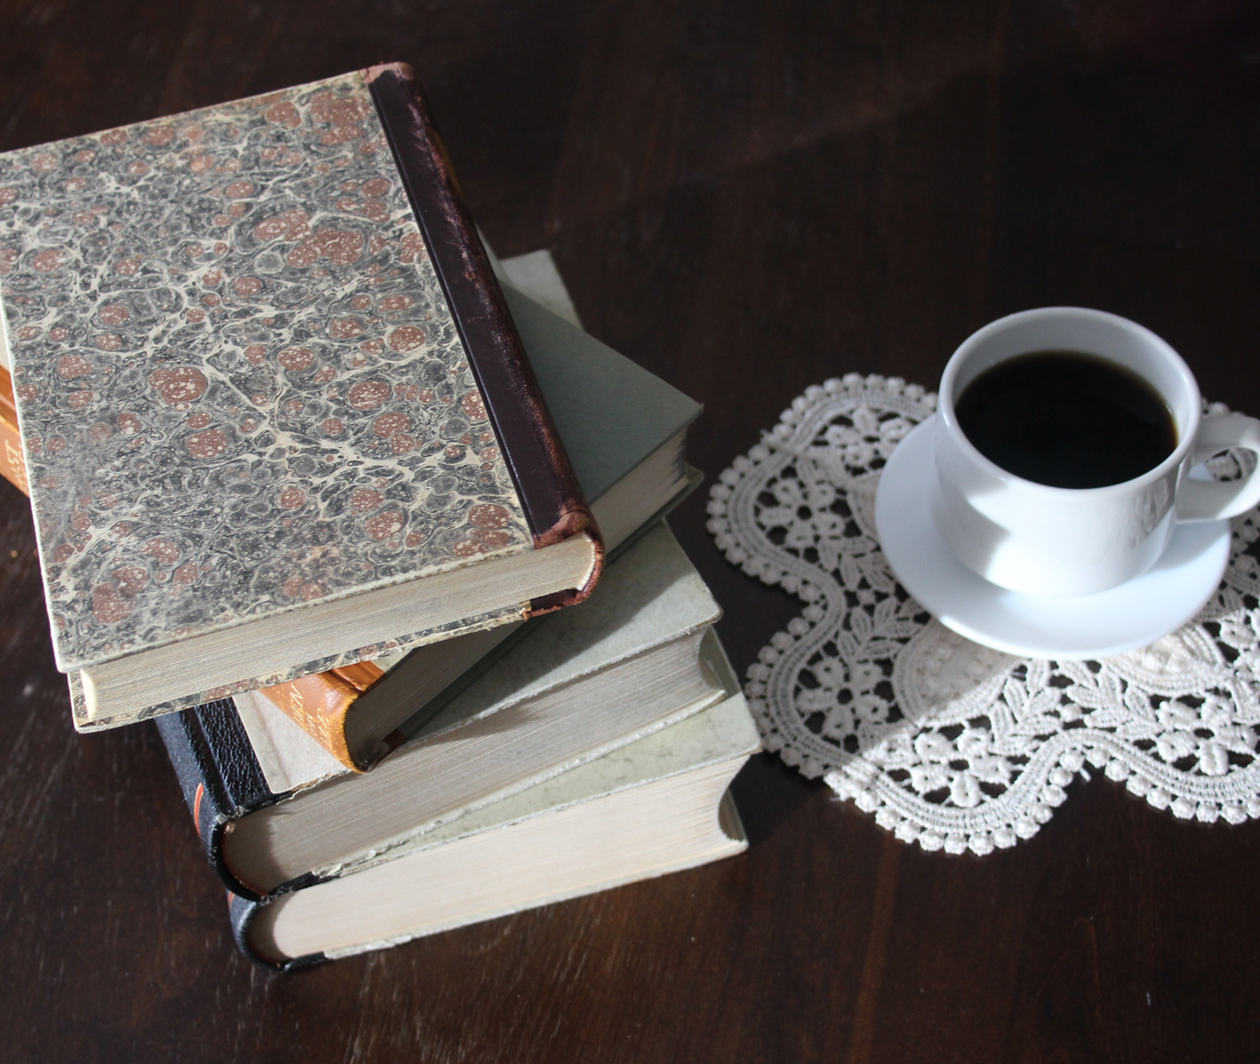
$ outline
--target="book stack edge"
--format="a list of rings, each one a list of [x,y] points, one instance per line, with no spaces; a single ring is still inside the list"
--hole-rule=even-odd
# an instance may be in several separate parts
[[[281,969],[358,952],[711,861],[747,846],[728,785],[759,739],[715,632],[718,607],[663,520],[696,482],[684,445],[697,404],[586,334],[546,252],[497,263],[473,231],[438,147],[417,161],[398,156],[398,123],[376,134],[366,90],[437,144],[430,119],[405,67],[389,67],[0,158],[0,379],[0,473],[32,498],[56,644],[80,730],[155,718],[209,860],[228,890],[235,941],[252,960]],[[145,142],[138,164],[221,174],[196,188],[220,197],[221,246],[180,251],[195,267],[122,245],[106,191],[91,192],[105,151]],[[142,300],[130,280],[88,301],[79,272],[50,242],[64,213],[88,230],[82,254],[152,272]],[[158,684],[128,674],[180,662],[190,647],[240,659],[284,625],[264,670],[233,664],[218,685]],[[291,134],[312,121],[321,134],[309,185],[363,224],[302,250],[321,229],[301,206]],[[264,550],[247,555],[264,573],[257,612],[245,591],[219,610],[213,568],[241,563],[221,541],[246,539],[269,521]],[[513,566],[494,561],[570,541],[582,544],[561,566],[499,594]],[[188,346],[177,349],[125,324],[166,297],[178,301]],[[187,500],[166,500],[173,525],[162,527],[141,492],[120,503],[115,489],[125,469],[142,483],[181,484]],[[239,521],[260,498],[256,525],[194,536],[194,518],[239,499]],[[251,239],[254,272],[237,308],[222,264]],[[345,547],[354,576],[324,557],[385,511],[395,516],[379,540]],[[363,413],[354,445],[323,439],[295,457],[315,417],[324,432]],[[401,188],[354,168],[388,150],[400,161]],[[518,490],[545,452],[547,517]],[[478,278],[475,292],[451,292],[449,255]],[[362,616],[332,640],[318,631],[354,602]],[[433,231],[458,215],[457,247],[435,251]],[[253,481],[239,471],[261,453],[282,471]],[[460,352],[488,343],[509,355],[464,366]],[[118,540],[149,552],[145,568],[119,564]],[[261,412],[226,395],[230,381],[256,388]],[[296,309],[311,306],[336,343],[325,346]],[[165,215],[164,246],[188,244],[178,216]],[[111,525],[121,524],[113,554],[90,557]],[[433,587],[443,610],[416,610],[409,601]],[[464,606],[464,581],[475,568],[489,572]],[[414,285],[423,260],[434,261],[438,284]],[[182,596],[175,561],[203,594]],[[533,442],[510,425],[523,406]],[[173,482],[162,463],[174,453],[184,473]],[[423,302],[418,319],[389,317]],[[255,284],[272,291],[260,312]],[[213,296],[190,308],[187,291]],[[441,443],[424,450],[426,427]]]

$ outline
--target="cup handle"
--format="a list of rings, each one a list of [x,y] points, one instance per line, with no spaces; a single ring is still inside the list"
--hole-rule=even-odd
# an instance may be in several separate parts
[[[1249,475],[1232,481],[1205,481],[1184,479],[1177,495],[1176,507],[1178,520],[1191,521],[1229,518],[1245,512],[1260,503],[1260,462]],[[1201,423],[1190,459],[1190,466],[1194,466],[1225,450],[1239,448],[1251,451],[1260,459],[1260,420],[1239,414],[1206,416]]]

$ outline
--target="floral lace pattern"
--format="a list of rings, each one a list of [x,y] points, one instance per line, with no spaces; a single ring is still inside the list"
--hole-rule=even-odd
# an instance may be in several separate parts
[[[811,779],[820,777],[902,839],[932,850],[986,854],[1032,836],[1064,800],[1071,780],[1099,770],[1158,809],[1204,822],[1260,819],[1260,526],[1254,511],[1235,521],[1229,563],[1219,589],[1193,621],[1147,647],[1097,662],[1022,659],[977,645],[943,627],[900,587],[877,546],[873,502],[880,472],[898,442],[935,409],[936,395],[895,378],[850,376],[808,389],[749,453],[737,459],[710,491],[709,527],[723,553],[750,575],[800,597],[803,611],[763,649],[747,674],[746,690],[766,746]]]

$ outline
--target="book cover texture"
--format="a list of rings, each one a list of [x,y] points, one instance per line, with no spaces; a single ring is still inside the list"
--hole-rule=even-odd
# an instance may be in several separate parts
[[[530,549],[531,533],[441,285],[411,210],[363,75],[356,73],[297,88],[0,155],[0,274],[34,511],[60,668],[73,669],[236,623],[464,564],[481,555]]]

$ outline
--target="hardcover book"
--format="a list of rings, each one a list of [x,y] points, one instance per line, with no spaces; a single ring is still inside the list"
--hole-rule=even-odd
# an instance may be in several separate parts
[[[410,739],[367,774],[349,772],[257,691],[156,720],[209,858],[231,890],[245,896],[261,896],[310,878],[341,874],[404,847],[408,839],[435,824],[697,712],[720,697],[734,682],[710,628],[721,613],[707,588],[665,525],[659,524],[610,564],[598,591],[585,605],[532,626],[488,669],[448,701]]]
[[[502,274],[530,293],[527,297],[506,283],[503,291],[577,475],[611,553],[686,494],[698,477],[684,462],[686,431],[701,409],[694,401],[575,327],[577,316],[551,260],[544,250],[501,262]],[[460,636],[411,651],[344,666],[263,689],[264,693],[346,766],[362,771],[407,738],[404,725],[523,627],[518,623]],[[0,369],[0,473],[26,492],[25,474],[7,370]],[[0,361],[7,361],[7,352],[0,345]]]
[[[548,416],[487,258],[458,194],[424,102],[407,67],[389,65],[170,117],[0,155],[0,283],[20,426],[57,664],[70,678],[77,728],[107,727],[546,611],[586,596],[602,568],[601,541]]]
[[[684,462],[686,430],[701,410],[697,403],[533,300],[504,285],[504,294],[565,447],[611,553],[685,495],[698,477]],[[504,626],[314,675],[262,691],[347,766],[366,770],[403,739],[401,725],[520,628]],[[562,305],[553,290],[564,291],[558,283],[530,290]]]
[[[352,874],[311,883],[260,902],[230,897],[230,912],[235,938],[244,953],[259,963],[284,968],[390,946],[421,936],[638,880],[688,868],[740,852],[748,845],[728,786],[760,741],[743,697],[735,688],[727,698],[684,720],[480,808],[470,810],[424,833],[404,852]]]

